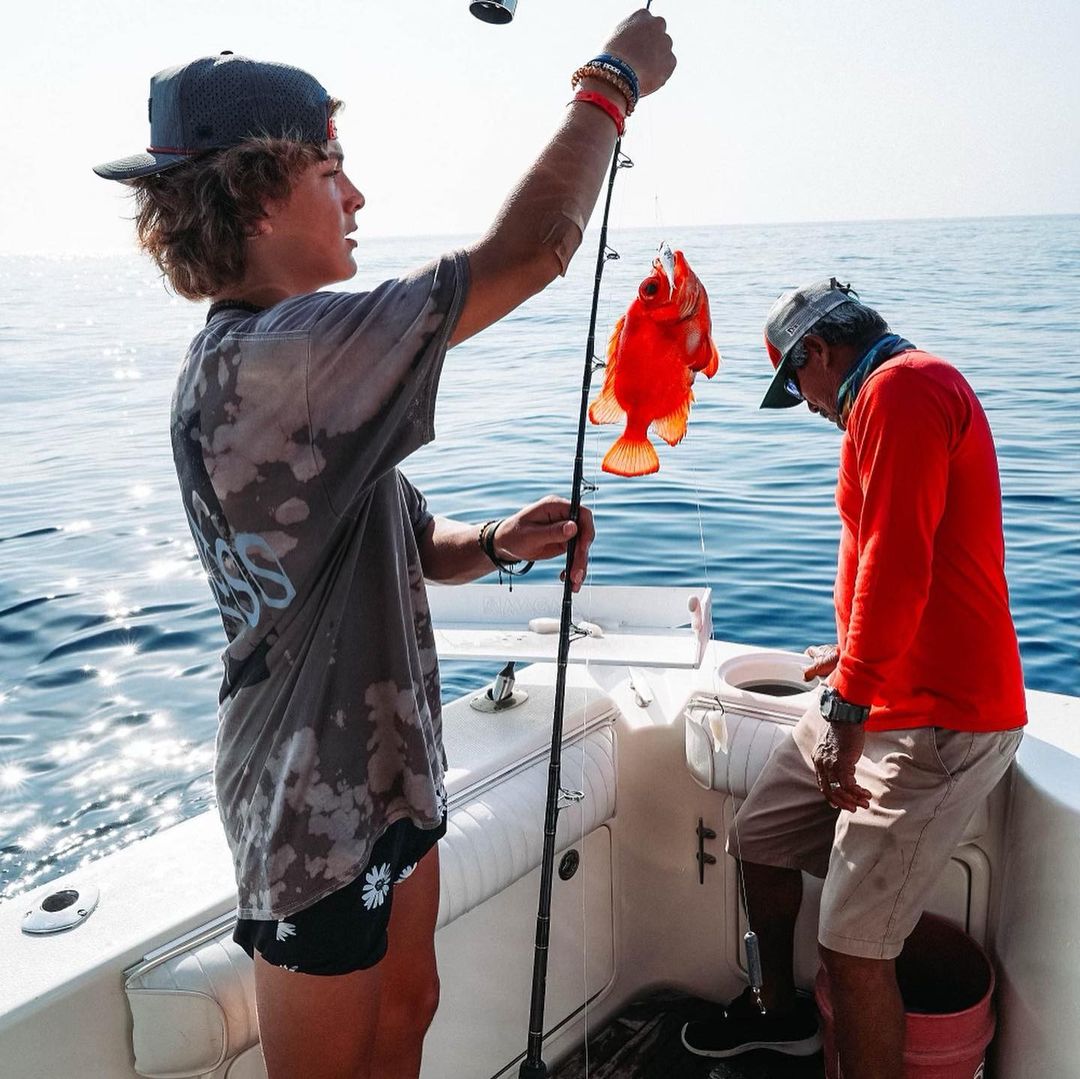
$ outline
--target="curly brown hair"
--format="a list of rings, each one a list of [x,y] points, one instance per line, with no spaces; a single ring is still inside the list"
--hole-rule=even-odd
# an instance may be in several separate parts
[[[228,148],[212,151],[178,167],[130,182],[136,201],[135,224],[139,246],[151,256],[175,292],[189,300],[205,299],[239,283],[245,274],[245,242],[264,213],[265,203],[287,198],[297,178],[313,163],[329,159],[323,146],[279,138],[257,137]],[[331,117],[342,106],[335,98],[330,104]]]

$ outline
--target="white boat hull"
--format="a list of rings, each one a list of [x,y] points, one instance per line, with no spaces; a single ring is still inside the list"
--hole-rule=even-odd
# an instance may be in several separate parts
[[[760,650],[711,641],[700,670],[656,668],[630,678],[626,666],[570,668],[562,784],[587,796],[560,815],[560,850],[577,849],[581,866],[568,882],[556,878],[544,1059],[557,1061],[630,1001],[659,985],[718,1000],[735,992],[743,981],[739,944],[743,930],[733,871],[721,841],[734,806],[768,754],[768,747],[807,705],[807,695],[771,699],[719,681],[717,671]],[[252,1079],[262,1075],[248,977],[240,961],[227,985],[203,989],[212,1004],[190,1008],[184,991],[152,984],[184,959],[170,955],[169,943],[218,918],[223,941],[234,899],[231,865],[217,816],[211,811],[0,906],[0,934],[5,960],[0,999],[0,1071],[19,1079],[127,1079],[141,1073]],[[482,1079],[514,1075],[526,1042],[541,829],[554,667],[539,663],[518,675],[530,699],[513,712],[482,716],[464,698],[445,709],[452,824],[443,845],[443,891],[437,943],[443,1000],[426,1045],[423,1079]],[[1041,1079],[1076,1074],[1080,1051],[1079,936],[1073,914],[1080,873],[1080,699],[1031,692],[1031,723],[1016,765],[969,830],[930,905],[984,943],[999,964],[998,1033],[985,1074],[1003,1079]],[[100,887],[99,907],[77,928],[55,936],[31,937],[19,931],[22,916],[42,895],[87,881]],[[798,977],[808,986],[816,969],[815,926],[818,889],[809,881],[796,945]],[[727,746],[717,750],[700,708],[686,716],[687,701],[718,694],[728,713]],[[699,883],[696,829],[699,817],[721,837],[706,845],[716,859]]]

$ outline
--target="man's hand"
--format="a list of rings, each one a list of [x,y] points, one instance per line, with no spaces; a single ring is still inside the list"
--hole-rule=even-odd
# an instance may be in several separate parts
[[[837,645],[816,645],[806,648],[805,653],[809,658],[809,662],[803,669],[804,680],[811,681],[815,678],[824,678],[833,672],[839,661],[839,650]]]
[[[860,806],[869,807],[870,792],[856,783],[855,776],[855,766],[862,754],[865,742],[865,729],[859,724],[829,724],[812,752],[812,757],[820,790],[828,802],[836,808],[853,812]]]
[[[494,538],[496,553],[504,560],[545,560],[564,554],[571,539],[577,536],[571,575],[572,591],[579,592],[586,575],[589,548],[595,535],[591,511],[587,507],[579,506],[577,525],[569,518],[570,502],[560,496],[551,495],[523,508],[500,524]]]
[[[638,78],[641,97],[651,94],[664,85],[670,77],[676,65],[676,60],[672,52],[672,41],[666,32],[665,18],[653,15],[644,8],[634,12],[620,23],[601,51],[619,57],[632,67]]]

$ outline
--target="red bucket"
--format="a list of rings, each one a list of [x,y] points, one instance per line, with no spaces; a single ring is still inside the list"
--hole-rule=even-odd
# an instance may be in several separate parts
[[[986,1050],[994,1034],[995,1020],[992,999],[995,983],[994,968],[980,945],[956,927],[933,914],[923,916],[897,961],[897,978],[905,1005],[904,1079],[983,1079]],[[835,1045],[832,1010],[827,979],[823,968],[815,979],[815,999],[822,1018],[826,1079],[842,1079]]]

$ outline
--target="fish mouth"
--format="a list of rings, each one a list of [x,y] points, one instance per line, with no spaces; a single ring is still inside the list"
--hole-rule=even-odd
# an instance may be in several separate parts
[[[664,240],[659,245],[654,265],[658,270],[662,270],[667,277],[671,294],[675,293],[675,256],[669,244]]]

